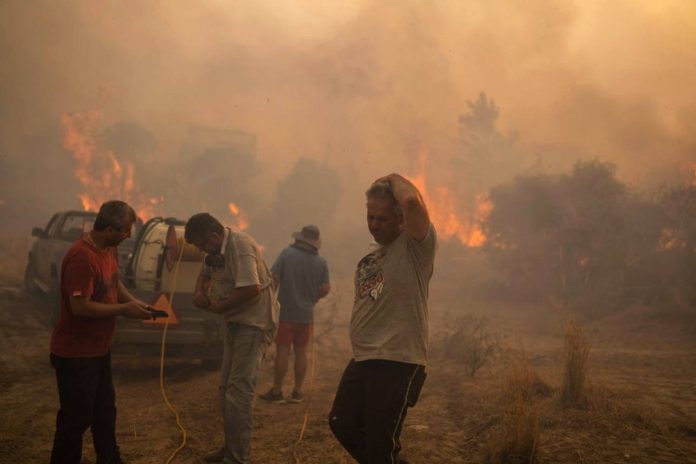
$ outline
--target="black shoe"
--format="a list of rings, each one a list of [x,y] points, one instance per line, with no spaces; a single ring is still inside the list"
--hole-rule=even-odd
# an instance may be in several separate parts
[[[285,403],[282,392],[278,393],[274,393],[273,388],[271,388],[268,392],[260,396],[259,398],[264,401],[275,404],[281,404]]]

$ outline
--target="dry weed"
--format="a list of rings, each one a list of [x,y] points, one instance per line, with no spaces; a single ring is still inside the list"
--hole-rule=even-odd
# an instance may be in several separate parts
[[[505,393],[508,398],[514,399],[519,396],[526,401],[530,401],[536,398],[549,398],[553,393],[553,388],[546,383],[537,373],[533,371],[525,360],[516,362],[511,366],[505,387]]]
[[[0,280],[7,282],[21,282],[24,274],[24,269],[26,265],[28,252],[31,246],[32,240],[30,237],[19,235],[11,235],[3,233],[0,237],[0,263],[3,263],[0,267]]]
[[[442,359],[451,360],[462,363],[465,368],[467,374],[471,377],[500,351],[500,344],[497,336],[487,331],[487,319],[483,317],[466,316],[454,320],[446,332],[438,339],[436,350]]]
[[[561,403],[566,406],[574,406],[579,407],[585,405],[587,400],[586,389],[586,379],[587,363],[589,352],[589,345],[586,339],[583,329],[577,324],[572,322],[566,327],[565,338],[565,362],[563,382],[561,390]]]
[[[531,370],[526,363],[520,363],[511,370],[506,386],[507,392],[512,398],[510,405],[502,418],[500,432],[489,445],[486,461],[490,464],[533,464],[539,462],[538,452],[539,434],[539,415],[538,408],[533,399],[536,394],[536,385],[544,385],[546,394],[550,394],[550,387],[542,382]]]

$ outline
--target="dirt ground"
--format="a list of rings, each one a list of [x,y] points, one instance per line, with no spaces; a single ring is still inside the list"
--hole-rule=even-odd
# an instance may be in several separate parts
[[[402,436],[404,455],[414,463],[481,463],[501,443],[502,421],[510,405],[504,393],[513,359],[524,359],[548,390],[533,402],[538,415],[538,459],[543,463],[696,463],[696,317],[686,312],[658,312],[642,307],[585,326],[591,345],[587,375],[590,387],[587,406],[576,408],[561,407],[558,393],[563,377],[563,323],[567,315],[550,315],[549,311],[515,311],[499,306],[470,308],[486,315],[502,349],[472,378],[466,375],[461,361],[442,354],[433,359],[419,404],[409,412]],[[49,329],[46,325],[46,304],[42,299],[24,294],[19,276],[0,275],[0,463],[39,463],[48,461],[57,406],[57,394],[53,372],[48,363]],[[257,400],[254,413],[253,462],[257,464],[309,463],[324,464],[353,462],[333,438],[327,425],[327,414],[341,373],[350,355],[346,322],[350,307],[340,300],[340,293],[332,303],[340,315],[330,325],[325,318],[317,326],[315,377],[307,404],[270,405]],[[133,464],[164,463],[183,439],[160,393],[158,358],[114,358],[118,413],[117,434],[125,461]],[[167,358],[163,386],[186,431],[186,445],[171,462],[193,464],[222,441],[221,424],[216,401],[217,374],[191,361]],[[272,348],[264,363],[258,387],[259,394],[271,386]],[[445,302],[435,302],[433,310],[433,344],[449,319],[436,308]],[[84,463],[95,462],[88,432],[85,442]],[[292,455],[307,411],[308,417],[305,436]]]

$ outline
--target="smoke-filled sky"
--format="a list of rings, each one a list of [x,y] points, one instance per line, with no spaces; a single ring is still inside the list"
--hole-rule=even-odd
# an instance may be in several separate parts
[[[619,177],[641,186],[690,179],[689,165],[696,162],[696,3],[688,0],[478,1],[270,1],[14,1],[0,3],[0,164],[1,168],[0,211],[23,195],[56,209],[66,186],[77,182],[69,174],[55,180],[43,175],[41,188],[22,186],[26,182],[36,183],[37,172],[67,172],[74,159],[60,146],[62,113],[100,110],[105,124],[132,120],[155,136],[153,159],[162,162],[179,156],[191,125],[243,130],[257,137],[256,154],[262,166],[260,185],[271,191],[300,156],[322,161],[344,173],[344,195],[354,195],[356,205],[369,180],[390,171],[416,173],[418,155],[426,152],[433,171],[461,149],[459,116],[468,112],[467,104],[484,91],[500,107],[499,133],[516,132],[522,168],[538,162],[551,169],[566,169],[576,158],[598,158],[618,164]],[[449,171],[449,183],[458,175]]]

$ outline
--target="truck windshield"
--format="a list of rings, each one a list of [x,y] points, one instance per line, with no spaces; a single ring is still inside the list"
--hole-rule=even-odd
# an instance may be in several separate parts
[[[60,233],[60,239],[72,242],[78,240],[84,232],[90,231],[95,220],[95,216],[87,215],[74,215],[66,217]]]

